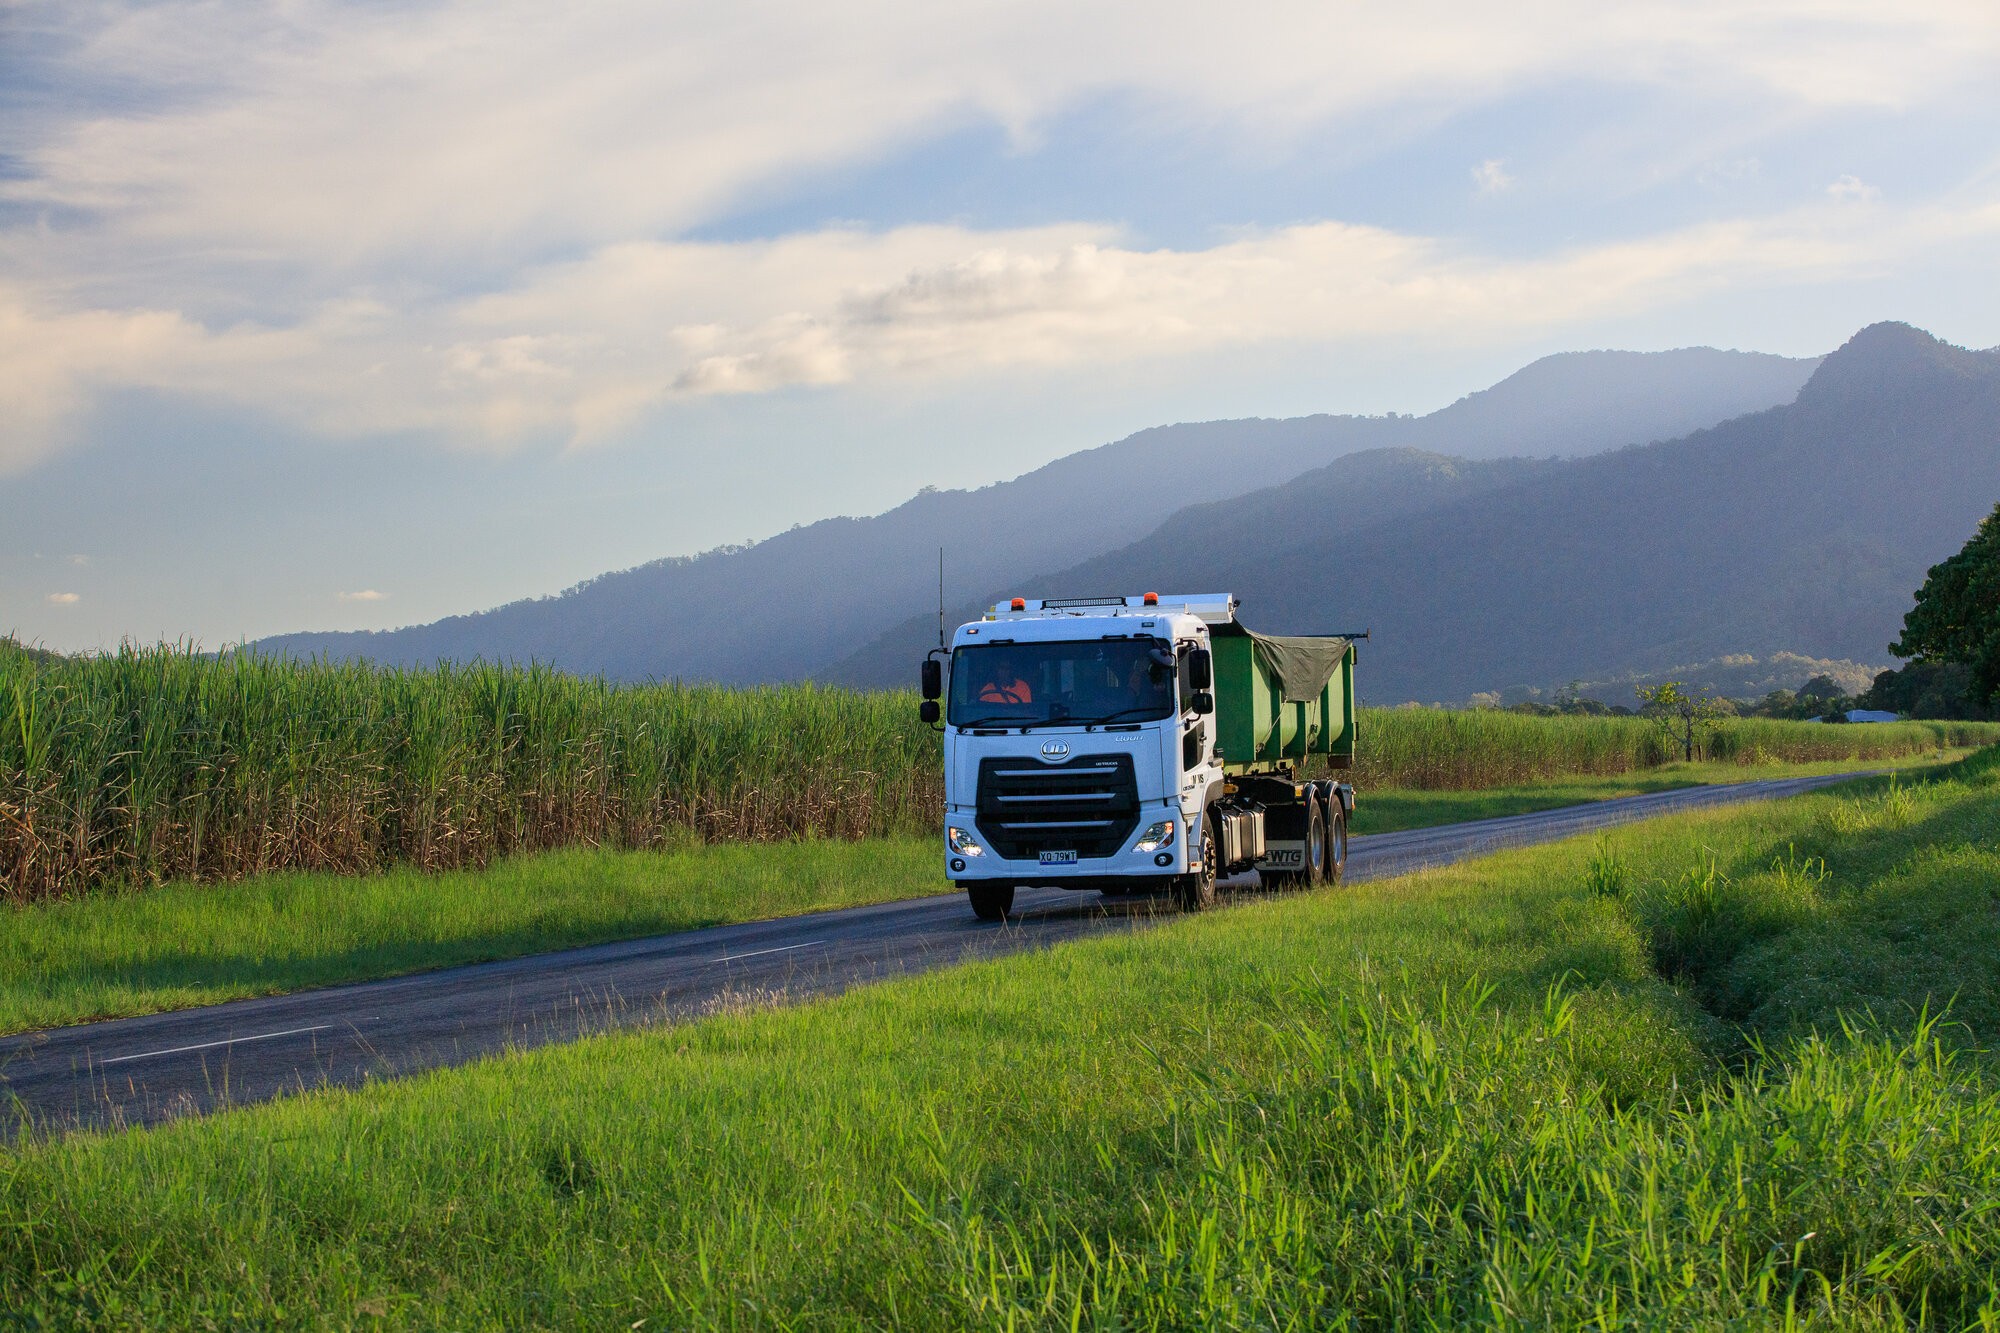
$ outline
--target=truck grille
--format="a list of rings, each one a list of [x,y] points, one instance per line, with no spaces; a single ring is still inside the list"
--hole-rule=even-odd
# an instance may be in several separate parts
[[[1081,755],[1059,765],[1045,764],[1031,758],[983,758],[978,771],[976,824],[983,839],[1004,859],[1036,859],[1042,851],[1070,850],[1082,858],[1104,858],[1118,853],[1137,827],[1140,810],[1132,757],[1128,754]]]

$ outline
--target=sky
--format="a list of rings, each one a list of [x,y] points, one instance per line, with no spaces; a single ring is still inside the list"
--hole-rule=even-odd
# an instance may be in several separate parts
[[[0,0],[0,630],[65,651],[164,638],[214,646],[287,630],[391,627],[556,591],[602,571],[760,538],[832,514],[880,513],[924,486],[982,486],[1153,424],[1250,416],[1430,411],[1557,350],[1705,345],[1817,356],[1876,319],[1903,319],[1966,347],[2000,345],[2000,7],[1987,0],[1569,0],[1256,3],[624,3]]]

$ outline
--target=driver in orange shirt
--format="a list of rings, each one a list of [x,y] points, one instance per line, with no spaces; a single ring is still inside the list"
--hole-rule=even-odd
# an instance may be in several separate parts
[[[1028,683],[1020,677],[1017,665],[1010,656],[998,656],[994,660],[989,680],[978,688],[977,699],[981,703],[1024,704],[1032,702],[1032,692]]]

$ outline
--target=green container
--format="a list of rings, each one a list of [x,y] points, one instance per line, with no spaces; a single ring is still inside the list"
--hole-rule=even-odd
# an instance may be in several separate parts
[[[1211,630],[1217,733],[1227,773],[1242,773],[1295,765],[1313,755],[1327,755],[1333,768],[1351,766],[1356,738],[1353,675],[1355,652],[1352,642],[1338,638],[1303,639],[1258,635],[1233,624]]]

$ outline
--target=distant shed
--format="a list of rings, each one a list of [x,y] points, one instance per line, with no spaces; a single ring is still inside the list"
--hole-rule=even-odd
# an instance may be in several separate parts
[[[1847,712],[1846,719],[1849,723],[1884,723],[1899,721],[1897,713],[1882,710],[1854,709]]]

